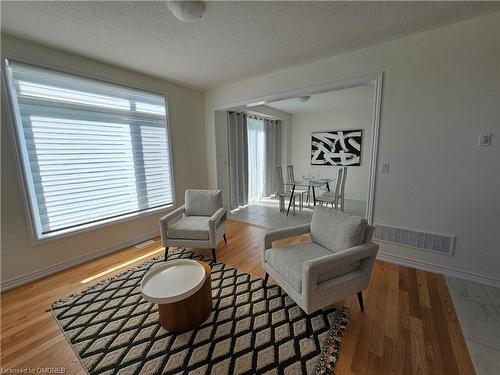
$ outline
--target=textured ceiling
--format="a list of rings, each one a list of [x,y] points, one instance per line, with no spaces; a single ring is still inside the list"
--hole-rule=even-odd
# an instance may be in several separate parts
[[[201,20],[189,23],[181,22],[170,15],[165,2],[113,2],[54,1],[20,2],[1,1],[1,20],[2,32],[173,81],[192,87],[202,89],[274,70],[371,45],[498,10],[500,6],[499,2],[260,2],[207,2],[205,14]]]
[[[357,87],[339,90],[313,95],[310,98],[307,102],[301,102],[296,98],[269,103],[265,105],[291,114],[306,113],[318,111],[324,111],[333,109],[364,105],[371,105],[373,101],[374,89],[374,85],[367,85]]]

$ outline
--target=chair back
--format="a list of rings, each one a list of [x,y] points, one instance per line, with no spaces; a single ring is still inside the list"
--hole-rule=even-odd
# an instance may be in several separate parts
[[[336,182],[335,191],[335,197],[338,199],[341,187],[343,175],[343,168],[341,168],[338,170],[338,174]],[[337,204],[337,202],[334,203]]]
[[[339,207],[341,211],[345,211],[345,185],[347,177],[347,167],[342,168],[343,171],[342,176],[342,181],[340,187],[339,195],[337,195],[337,199],[339,202],[338,208]]]
[[[282,168],[280,165],[276,170],[276,177],[277,193],[280,194],[284,194],[285,191],[284,186],[284,182],[283,177]]]
[[[289,165],[288,167],[287,165],[287,181],[290,182],[294,181],[295,180],[294,176],[294,172],[293,165]]]
[[[221,190],[209,190],[187,189],[185,192],[185,216],[212,216],[218,209],[222,207],[222,194]]]
[[[334,199],[335,208],[336,207],[338,207],[338,201],[340,197],[340,192],[342,184],[343,174],[344,170],[345,169],[341,168],[338,171],[338,175],[336,181],[335,190],[333,191],[328,191],[323,194],[326,196],[335,198]],[[329,199],[328,202],[332,202]],[[321,196],[319,200],[321,201]]]
[[[310,235],[311,241],[316,243],[328,249],[333,252],[341,251],[352,247],[364,243],[368,224],[366,219],[362,217],[353,215],[333,209],[321,206],[315,206],[314,209],[310,229]]]
[[[342,169],[343,171],[342,176],[342,180],[340,188],[339,196],[343,198],[344,196],[345,189],[345,185],[347,177],[347,167],[343,167]]]

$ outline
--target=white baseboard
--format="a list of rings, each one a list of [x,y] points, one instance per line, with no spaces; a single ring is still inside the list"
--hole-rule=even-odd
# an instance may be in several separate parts
[[[68,268],[113,252],[136,244],[155,237],[159,236],[159,231],[153,231],[104,248],[85,255],[46,267],[39,270],[4,281],[0,283],[0,291],[3,292],[8,290],[50,275]]]
[[[444,266],[438,265],[423,261],[417,260],[410,258],[379,251],[376,259],[414,268],[426,271],[463,279],[500,288],[500,279],[495,278],[461,270],[454,269]]]
[[[3,292],[8,290],[50,275],[68,268],[99,257],[153,238],[159,236],[159,231],[153,231],[121,242],[82,256],[53,265],[39,270],[4,281],[0,283],[0,291]],[[500,279],[455,269],[410,258],[378,251],[377,259],[430,272],[436,273],[468,280],[500,288]]]

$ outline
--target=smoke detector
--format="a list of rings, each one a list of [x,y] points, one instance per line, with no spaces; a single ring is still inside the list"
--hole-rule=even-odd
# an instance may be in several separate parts
[[[186,22],[191,22],[199,19],[202,17],[204,10],[204,5],[202,1],[189,1],[168,1],[168,8],[171,14],[180,20]]]

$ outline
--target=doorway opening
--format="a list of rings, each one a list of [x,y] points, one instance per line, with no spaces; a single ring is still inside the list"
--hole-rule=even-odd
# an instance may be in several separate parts
[[[233,218],[271,229],[310,222],[314,204],[323,204],[360,216],[365,216],[371,224],[373,217],[373,201],[377,163],[378,134],[382,79],[382,73],[379,73],[297,90],[222,106],[215,110],[218,187],[223,191],[225,202],[229,202]],[[335,195],[335,199],[322,198]],[[233,119],[240,116],[239,122]],[[235,130],[238,125],[241,129]]]

